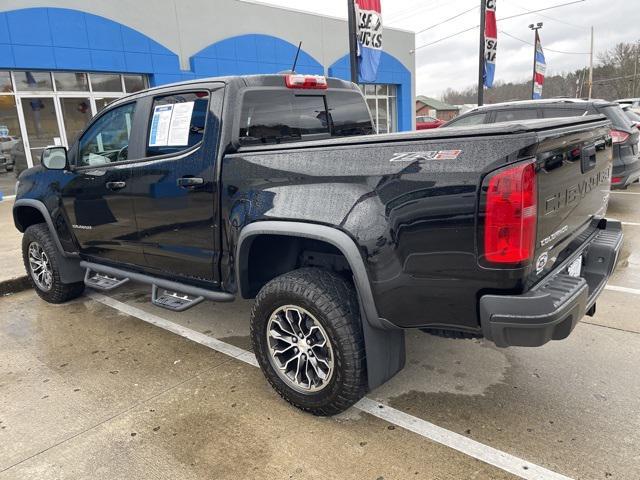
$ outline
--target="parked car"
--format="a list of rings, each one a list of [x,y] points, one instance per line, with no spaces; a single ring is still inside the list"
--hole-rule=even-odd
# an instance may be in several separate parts
[[[441,127],[453,127],[532,119],[552,118],[598,114],[604,115],[611,121],[612,127],[611,136],[613,144],[613,160],[612,189],[623,189],[640,178],[640,153],[639,148],[640,132],[633,126],[631,121],[617,103],[600,100],[566,99],[546,99],[537,100],[518,101],[494,104],[478,107],[455,118]]]
[[[637,113],[628,106],[627,107],[623,107],[623,110],[627,116],[632,122],[634,126],[640,129],[640,114]]]
[[[14,170],[14,165],[15,163],[11,153],[12,148],[18,143],[20,143],[20,139],[10,136],[6,135],[4,136],[0,136],[0,167],[4,168],[8,172]]]
[[[633,111],[639,114],[640,114],[640,98],[628,98],[624,99],[621,99],[614,101],[624,107],[626,106],[630,107]]]
[[[423,130],[437,128],[444,124],[445,122],[439,119],[429,116],[420,116],[416,118],[416,130]]]
[[[86,286],[110,291],[131,280],[150,284],[152,304],[180,312],[206,299],[218,302],[255,297],[250,323],[253,352],[267,380],[289,403],[319,416],[340,413],[401,369],[405,361],[404,330],[417,329],[452,338],[484,337],[499,346],[538,346],[567,337],[584,314],[593,315],[597,300],[614,268],[622,243],[621,222],[605,219],[611,174],[610,122],[599,115],[489,126],[374,135],[370,113],[358,86],[338,79],[297,75],[260,75],[196,80],[143,91],[118,99],[97,115],[71,148],[50,147],[43,152],[42,163],[20,174],[13,211],[15,225],[23,234],[23,258],[30,281],[41,299],[55,304],[80,296]]]

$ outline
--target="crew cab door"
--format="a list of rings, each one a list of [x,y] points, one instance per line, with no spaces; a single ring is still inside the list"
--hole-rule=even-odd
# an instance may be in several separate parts
[[[70,150],[71,169],[69,174],[74,176],[61,191],[65,212],[82,254],[121,263],[139,265],[145,261],[139,244],[131,194],[131,164],[139,155],[138,131],[141,118],[138,104],[135,100],[104,111],[92,123]]]
[[[221,84],[211,84],[204,87],[200,85],[156,92],[142,99],[147,118],[144,136],[144,160],[136,165],[131,180],[134,196],[134,207],[146,264],[151,273],[174,275],[210,282],[217,282],[218,223],[217,218],[218,196],[215,173],[223,89]]]

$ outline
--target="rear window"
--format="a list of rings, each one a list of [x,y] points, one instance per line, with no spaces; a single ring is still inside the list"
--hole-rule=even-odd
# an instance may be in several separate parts
[[[574,117],[588,114],[588,110],[585,108],[580,108],[578,109],[572,108],[552,107],[550,108],[543,108],[542,110],[544,118]]]
[[[629,129],[632,125],[631,121],[625,114],[621,107],[617,105],[609,105],[611,106],[598,107],[599,112],[607,116],[612,123],[614,127],[618,128],[622,128]]]
[[[526,109],[502,110],[496,112],[494,122],[503,122],[523,120],[532,119],[538,119],[537,108],[528,108]]]
[[[332,136],[352,136],[372,133],[372,125],[370,116],[363,98],[359,93],[335,91],[330,92],[302,94],[287,90],[253,90],[245,92],[240,119],[239,140],[242,145],[272,144],[328,138]]]
[[[452,120],[447,126],[451,126],[452,127],[477,125],[484,124],[486,119],[486,113],[481,113],[477,114],[469,115],[468,116],[457,119]]]

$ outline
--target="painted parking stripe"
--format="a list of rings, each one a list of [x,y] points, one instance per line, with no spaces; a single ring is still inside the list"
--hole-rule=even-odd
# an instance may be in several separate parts
[[[607,290],[616,291],[620,292],[633,294],[638,295],[640,295],[640,289],[638,289],[626,287],[611,285],[606,285],[605,288]]]
[[[527,480],[571,480],[570,478],[476,441],[464,436],[365,397],[354,406],[356,408],[435,442],[451,448],[469,456]],[[258,363],[253,353],[175,323],[161,317],[96,292],[90,292],[87,296],[105,305],[188,339],[256,367]]]
[[[631,195],[640,195],[640,192],[629,192],[617,191],[613,190],[609,192],[612,194],[616,194]]]

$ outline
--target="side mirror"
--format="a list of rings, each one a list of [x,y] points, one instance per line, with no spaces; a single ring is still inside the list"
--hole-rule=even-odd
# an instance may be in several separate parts
[[[67,168],[68,164],[67,155],[67,149],[63,146],[52,146],[44,149],[42,153],[41,160],[42,165],[46,168],[52,170],[63,170]]]

